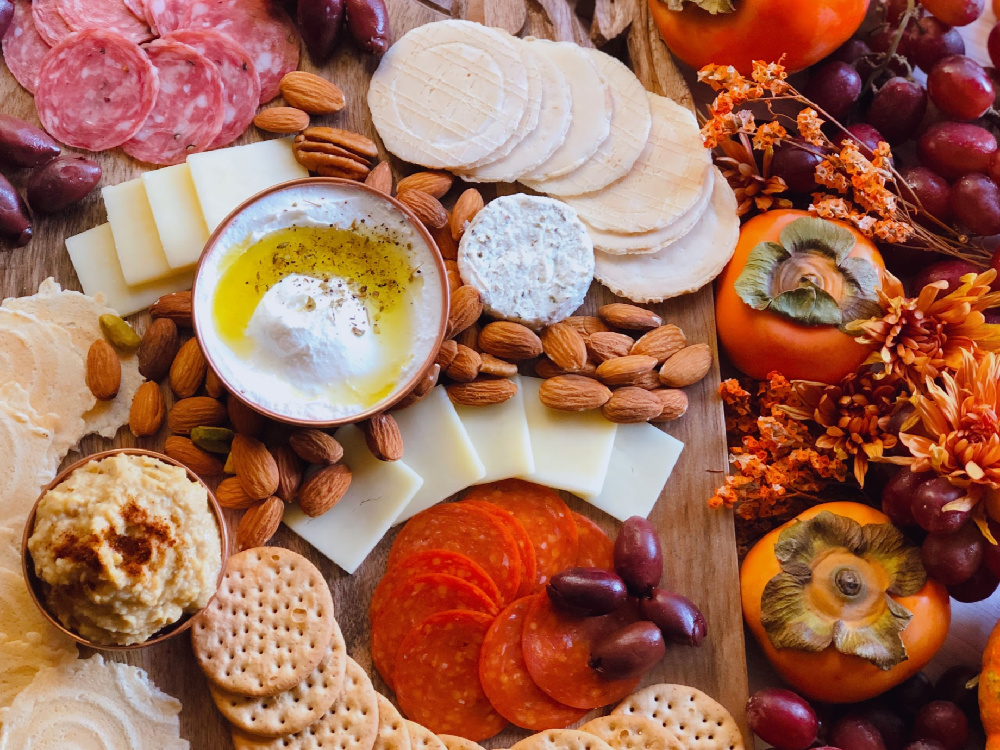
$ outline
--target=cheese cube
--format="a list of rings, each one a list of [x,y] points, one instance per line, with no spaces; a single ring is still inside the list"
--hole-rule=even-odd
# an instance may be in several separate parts
[[[283,522],[313,545],[316,549],[350,574],[354,573],[388,531],[401,509],[406,506],[423,483],[423,479],[402,461],[384,462],[377,460],[368,449],[362,431],[354,425],[345,425],[334,434],[344,449],[343,463],[352,471],[352,481],[343,498],[329,511],[317,518],[309,518],[295,505],[286,506]]]
[[[142,179],[162,246],[169,266],[175,270],[186,269],[196,264],[210,235],[203,216],[188,164],[180,164],[144,173]]]
[[[527,418],[525,414],[523,392],[520,386],[520,378],[514,378],[519,386],[516,396],[501,404],[479,407],[455,405],[456,410],[474,447],[485,467],[485,474],[480,481],[486,483],[532,473],[535,469]]]
[[[424,484],[396,519],[396,523],[403,522],[418,513],[446,499],[461,490],[481,481],[485,475],[486,469],[444,388],[436,387],[417,405],[392,413],[399,425],[404,447],[404,461],[424,479]]]
[[[292,138],[284,138],[265,141],[190,155],[187,160],[208,230],[212,231],[239,205],[262,190],[290,180],[308,177],[308,171],[295,160],[292,150]]]
[[[521,383],[535,467],[534,471],[521,475],[523,479],[583,496],[595,496],[600,493],[606,478],[617,426],[604,418],[599,411],[587,412],[566,412],[550,409],[539,401],[540,378],[521,377]]]
[[[138,285],[165,278],[174,273],[168,263],[156,226],[143,181],[137,179],[117,185],[104,187],[102,193],[109,222],[114,238],[119,262],[126,283],[131,286]]]
[[[647,517],[653,508],[673,470],[685,444],[650,424],[619,424],[615,438],[609,467],[603,488],[598,494],[582,496],[594,506],[622,521],[632,516]]]

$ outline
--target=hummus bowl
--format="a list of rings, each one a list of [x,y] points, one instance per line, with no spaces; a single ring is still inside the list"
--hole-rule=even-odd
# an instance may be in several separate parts
[[[222,510],[208,486],[193,472],[166,455],[143,449],[121,448],[90,455],[68,466],[43,490],[28,516],[22,540],[22,567],[32,600],[53,626],[82,645],[101,650],[129,650],[158,644],[187,630],[213,597],[221,582],[230,546]]]
[[[435,358],[446,329],[449,299],[446,268],[433,240],[419,220],[396,200],[361,183],[331,178],[310,178],[282,184],[254,196],[228,216],[211,235],[199,263],[192,294],[194,329],[206,358],[230,393],[253,409],[276,420],[301,426],[326,427],[359,421],[391,407],[411,390]]]

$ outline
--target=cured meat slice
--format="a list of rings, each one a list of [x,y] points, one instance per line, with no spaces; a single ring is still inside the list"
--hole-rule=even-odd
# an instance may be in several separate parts
[[[158,96],[154,108],[138,133],[123,145],[125,152],[139,160],[155,164],[170,165],[183,162],[189,154],[205,150],[214,140],[221,130],[225,114],[225,99],[221,74],[213,63],[186,44],[159,39],[146,46],[146,52],[157,71],[160,83]]]
[[[299,35],[293,21],[279,3],[273,0],[197,0],[190,5],[190,10],[184,22],[184,28],[210,28],[227,35],[250,53],[254,60],[261,83],[260,104],[269,101],[279,95],[279,84],[284,75],[298,68],[300,49]]]
[[[535,591],[536,569],[536,559],[533,545],[531,539],[524,528],[511,513],[489,502],[472,499],[465,502],[487,511],[503,523],[513,537],[517,545],[521,566],[521,582],[516,597],[527,596]]]
[[[97,29],[115,32],[134,42],[139,43],[150,40],[153,36],[144,20],[137,18],[126,6],[123,0],[56,0],[56,8],[69,28],[75,31]]]
[[[520,562],[516,542],[502,523],[485,511],[467,504],[458,503],[433,506],[410,519],[399,533],[390,551],[388,562],[390,568],[406,557],[416,552],[429,549],[444,549],[465,555],[480,565],[493,580],[500,592],[502,603],[513,601],[518,590],[521,578]]]
[[[595,522],[580,514],[573,512],[572,517],[577,527],[578,535],[578,553],[576,567],[591,567],[614,571],[614,563],[613,559],[614,543],[611,539]]]
[[[487,633],[482,646],[479,669],[480,682],[493,707],[510,722],[522,728],[538,731],[566,727],[580,719],[587,713],[586,709],[576,709],[554,700],[539,688],[532,679],[525,664],[522,642],[524,620],[534,597],[523,597],[510,604],[496,619]]]
[[[13,18],[2,40],[2,48],[4,59],[9,70],[19,84],[30,92],[35,94],[39,72],[43,59],[51,49],[39,33],[33,20],[32,3],[28,0],[15,0]]]
[[[44,58],[38,78],[35,103],[42,125],[52,136],[68,145],[92,151],[100,151],[120,145],[135,135],[141,128],[155,105],[159,88],[159,81],[156,69],[140,47],[116,33],[100,30],[88,30],[69,35]]]
[[[491,620],[498,610],[495,603],[482,591],[466,581],[453,576],[438,574],[427,574],[410,578],[398,589],[391,608],[385,610],[372,621],[372,658],[375,666],[387,684],[395,690],[394,674],[397,654],[400,646],[410,631],[431,614],[447,610],[467,610],[489,614]]]
[[[411,720],[421,723],[434,733],[455,735],[474,741],[486,739],[501,731],[508,723],[491,705],[479,681],[480,654],[484,638],[494,618],[481,613],[458,611],[445,611],[429,616],[409,633],[399,649],[396,666],[397,685],[396,692],[401,709]]]
[[[630,607],[599,617],[578,617],[558,611],[551,603],[546,592],[535,595],[525,618],[522,642],[525,662],[530,676],[539,688],[555,700],[575,708],[591,709],[618,702],[636,689],[641,678],[612,680],[604,679],[588,665],[594,646],[609,635],[636,620],[635,612]]]
[[[397,589],[410,578],[421,575],[434,573],[455,576],[479,588],[499,606],[500,594],[496,585],[480,565],[464,555],[446,550],[426,550],[411,555],[388,569],[376,588],[369,609],[370,618],[373,622],[387,605],[391,605],[395,601]]]
[[[142,0],[144,11],[144,17],[154,32],[162,36],[185,27],[192,0]]]
[[[510,512],[526,531],[534,547],[537,567],[535,588],[544,586],[553,575],[576,564],[578,549],[578,533],[569,508],[554,490],[519,479],[509,479],[476,487],[466,496],[466,500],[484,500]]]
[[[142,0],[124,0],[124,3],[127,9],[138,19],[147,25],[148,25],[145,14],[145,9]]]
[[[54,45],[73,32],[59,12],[57,5],[58,0],[34,0],[31,4],[32,15],[37,32],[48,45]]]
[[[230,38],[218,32],[205,29],[188,29],[170,33],[163,38],[186,44],[215,64],[221,74],[225,101],[225,112],[221,131],[207,148],[212,149],[228,145],[242,135],[250,125],[256,113],[260,95],[260,79],[253,60],[247,51]]]

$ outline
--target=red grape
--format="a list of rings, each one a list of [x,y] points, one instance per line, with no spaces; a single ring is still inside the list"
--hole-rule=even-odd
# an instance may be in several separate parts
[[[882,54],[886,53],[891,49],[897,30],[897,24],[883,24],[872,30],[866,41],[870,48],[873,52]]]
[[[933,477],[921,483],[914,493],[911,508],[914,518],[918,524],[928,532],[945,533],[955,531],[967,522],[970,515],[969,511],[944,510],[944,506],[965,496],[965,490],[955,486],[942,477]]]
[[[959,32],[933,17],[927,17],[918,20],[908,28],[903,40],[907,58],[924,71],[929,71],[943,58],[953,55],[964,55],[966,51],[965,42]]]
[[[829,60],[835,60],[852,64],[861,58],[872,53],[872,51],[869,45],[863,40],[855,38],[847,41],[843,45],[830,55]]]
[[[905,746],[904,750],[946,750],[945,746],[934,740],[917,740]]]
[[[955,290],[961,283],[961,277],[970,273],[978,273],[980,269],[967,261],[957,260],[946,260],[932,264],[924,269],[914,277],[913,290],[917,294],[925,285],[942,279],[948,283],[945,293],[949,293]]]
[[[807,97],[836,119],[841,119],[857,100],[861,92],[863,82],[859,74],[852,66],[845,62],[833,61],[822,65],[813,70],[805,90]]]
[[[948,750],[962,750],[965,746],[969,737],[968,721],[965,715],[957,705],[948,701],[936,700],[924,705],[917,714],[913,731],[913,739],[930,739],[941,743]]]
[[[874,726],[880,734],[887,750],[902,750],[908,735],[906,723],[899,714],[884,705],[874,704],[869,704],[862,709],[859,715]]]
[[[922,0],[923,7],[932,15],[947,24],[953,26],[965,26],[975,21],[982,15],[985,5],[985,0]]]
[[[899,25],[903,15],[907,8],[908,4],[907,0],[887,0],[885,7],[885,22],[891,25]]]
[[[1000,59],[1000,23],[997,23],[991,30],[988,36],[987,43],[987,48],[990,59],[995,67]]]
[[[959,179],[951,188],[950,201],[954,216],[976,236],[991,236],[1000,232],[1000,189],[994,181],[982,174],[968,174]]]
[[[966,581],[960,584],[947,587],[949,595],[958,602],[971,603],[982,601],[990,597],[1000,585],[1000,579],[991,573],[984,565]]]
[[[918,672],[886,693],[885,698],[894,709],[906,717],[913,717],[923,705],[933,699],[933,685],[927,676],[922,672]]]
[[[777,688],[768,688],[756,692],[749,699],[746,706],[746,718],[751,730],[763,740],[779,750],[805,750],[816,740],[818,729],[817,717],[808,702],[793,692]]]
[[[882,510],[894,524],[905,527],[916,525],[911,509],[915,494],[919,486],[930,477],[930,473],[915,473],[904,467],[898,471],[887,484],[882,493]]]
[[[922,164],[946,179],[951,180],[973,172],[985,172],[997,150],[997,139],[990,131],[976,125],[964,123],[941,122],[931,125],[920,137],[917,144],[917,153]]]
[[[895,77],[886,82],[875,95],[867,112],[866,121],[875,128],[893,145],[907,141],[922,121],[927,108],[927,92],[918,84],[903,77]]]
[[[929,97],[945,115],[956,119],[969,121],[977,119],[987,112],[993,104],[996,93],[992,81],[982,66],[970,58],[963,55],[951,55],[940,60],[928,74],[927,83]]]
[[[957,531],[947,534],[929,534],[922,544],[921,553],[924,566],[930,576],[946,585],[957,585],[967,580],[978,570],[983,559],[985,541],[976,524],[968,523]]]
[[[936,700],[949,701],[953,702],[965,713],[967,718],[978,716],[979,711],[977,686],[968,687],[969,683],[979,676],[981,669],[979,665],[966,664],[949,667],[938,679],[935,685],[934,696]]]
[[[995,545],[986,540],[984,547],[984,556],[982,565],[988,571],[995,576],[1000,577],[1000,545]],[[991,519],[988,519],[988,525],[991,533],[996,540],[1000,542],[1000,525]]]
[[[950,219],[951,213],[949,198],[950,185],[944,179],[926,167],[918,166],[901,170],[900,174],[905,184],[899,186],[904,192],[904,198],[923,207],[925,211],[939,220],[945,222]]]
[[[809,193],[817,189],[814,177],[815,169],[822,161],[823,157],[814,152],[819,148],[806,144],[803,140],[796,139],[797,145],[781,143],[776,146],[771,164],[771,173],[784,179],[792,193]]]
[[[877,129],[868,123],[858,122],[846,127],[847,133],[841,132],[833,139],[834,145],[841,149],[844,142],[851,140],[859,146],[861,153],[869,159],[873,158],[875,150],[879,143],[886,140]]]
[[[870,722],[857,715],[848,715],[838,720],[832,727],[829,738],[830,742],[835,746],[844,750],[887,750],[884,742],[876,727]]]

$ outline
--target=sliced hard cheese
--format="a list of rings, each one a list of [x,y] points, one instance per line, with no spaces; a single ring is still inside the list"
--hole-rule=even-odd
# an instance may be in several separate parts
[[[190,155],[187,160],[207,228],[211,232],[239,205],[262,190],[290,180],[309,177],[308,171],[295,160],[292,150],[292,138],[282,138]]]
[[[317,518],[309,518],[295,505],[287,506],[283,522],[309,542],[319,551],[348,573],[353,574],[391,527],[400,511],[409,503],[424,482],[404,461],[386,462],[377,460],[368,449],[362,432],[355,425],[345,425],[334,434],[344,449],[343,463],[351,469],[352,481],[344,497],[329,511]]]
[[[405,462],[424,480],[424,484],[395,520],[399,523],[451,496],[460,490],[481,481],[485,475],[486,469],[444,388],[436,386],[428,396],[414,406],[393,413],[403,439]]]
[[[167,260],[142,179],[135,179],[118,185],[103,187],[102,192],[109,223],[113,234],[120,267],[127,284],[136,285],[147,283],[170,276],[172,272]]]
[[[599,509],[622,521],[632,516],[648,517],[672,472],[683,449],[684,444],[651,424],[619,424],[615,438],[607,474],[603,487],[597,494],[582,494],[583,498]]]
[[[181,270],[191,267],[198,261],[209,234],[188,165],[180,164],[144,173],[142,177],[160,240],[169,266],[174,270]]]
[[[518,386],[518,393],[504,403],[482,407],[456,406],[456,410],[485,468],[485,474],[479,481],[484,483],[531,474],[535,468],[520,378],[514,378]]]
[[[530,434],[535,470],[520,478],[583,496],[596,496],[601,492],[608,471],[617,425],[606,420],[599,411],[575,413],[552,410],[542,404],[539,398],[540,379],[524,377],[521,382]]]
[[[103,295],[105,303],[123,317],[147,308],[162,295],[172,292],[190,289],[193,282],[194,271],[188,271],[146,284],[130,287],[126,282],[119,264],[114,238],[109,224],[104,224],[65,240],[66,248],[85,294],[92,297]]]

